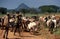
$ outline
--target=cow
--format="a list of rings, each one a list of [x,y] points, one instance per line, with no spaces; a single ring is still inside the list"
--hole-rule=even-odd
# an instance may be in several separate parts
[[[14,29],[15,25],[15,18],[13,17],[12,16],[9,20],[9,28],[10,26],[12,28],[11,33]]]
[[[49,30],[52,34],[53,32],[53,31],[56,27],[57,26],[56,21],[56,19],[49,19],[47,22],[47,27],[49,27]]]
[[[27,27],[31,34],[35,34],[35,32],[39,31],[38,30],[38,26],[40,26],[40,22],[38,21],[31,21],[28,25],[28,27]],[[33,32],[34,33],[32,33],[32,32]]]
[[[53,31],[53,30],[55,26],[55,23],[51,20],[49,24],[49,30],[52,35]]]

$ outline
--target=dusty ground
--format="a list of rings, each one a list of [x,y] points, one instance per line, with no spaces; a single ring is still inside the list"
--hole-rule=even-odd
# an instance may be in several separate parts
[[[24,32],[20,34],[22,35],[20,37],[18,34],[17,32],[15,37],[12,31],[11,33],[9,30],[8,38],[11,39],[60,39],[60,36],[52,34],[51,35],[48,31],[48,29],[44,29],[44,28],[43,26],[41,31],[40,31],[39,35],[32,35],[28,32]],[[4,30],[0,30],[0,39],[5,39],[3,38]]]

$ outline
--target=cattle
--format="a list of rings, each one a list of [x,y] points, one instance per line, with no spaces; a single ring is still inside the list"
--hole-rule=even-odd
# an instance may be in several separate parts
[[[57,23],[56,19],[49,19],[46,24],[47,24],[47,27],[49,27],[49,31],[51,31],[51,34],[56,27],[57,27],[57,25],[56,21]]]
[[[56,24],[55,22],[55,24],[56,26],[54,27],[59,27],[60,25],[59,26],[60,20],[60,16],[53,16],[52,20],[53,19],[55,19]]]
[[[28,17],[22,17],[22,22],[24,31],[27,31],[28,24],[32,21],[36,20],[35,19]]]
[[[2,27],[3,23],[3,18],[0,18],[0,29]]]
[[[36,25],[36,23],[34,22],[32,22],[28,24],[28,28],[30,29]]]
[[[23,29],[27,31],[31,30],[31,28],[36,28],[37,28],[37,27],[39,24],[39,20],[36,20],[36,18],[34,18],[35,16],[31,17],[26,17],[28,18],[24,17],[22,18],[23,22],[22,20],[23,24],[24,29],[23,27]],[[36,27],[34,27],[34,26],[35,26]],[[34,30],[33,29],[33,31],[34,31]],[[36,29],[36,31],[37,31],[37,30]]]
[[[15,24],[15,20],[12,16],[9,20],[9,24],[12,29],[11,31],[15,30],[14,29]]]
[[[46,23],[47,24],[47,28],[48,27],[51,20],[50,18]]]
[[[18,30],[20,35],[20,32],[25,31],[29,31],[31,33],[32,32],[33,33],[37,32],[40,26],[40,24],[44,26],[47,26],[52,34],[54,29],[54,28],[58,27],[60,23],[60,17],[58,16],[52,15],[54,16],[45,16],[47,17],[43,16],[37,17],[39,16],[26,17],[18,14],[16,17],[16,15],[12,15],[13,17],[10,16],[10,19],[9,17],[5,15],[2,19],[3,19],[2,24],[2,26],[7,27],[5,26],[11,27],[9,29],[13,28],[12,29],[12,32],[14,29],[14,35],[18,28]],[[17,28],[18,25],[20,27]],[[1,18],[0,21],[1,23]],[[21,20],[20,18],[21,16]],[[20,16],[20,17],[19,18],[19,16]],[[8,20],[9,20],[9,21],[8,22]],[[18,23],[17,24],[17,22],[18,22]],[[45,24],[47,25],[44,25]]]
[[[3,29],[4,29],[4,25],[3,27],[4,21],[4,17],[1,17],[0,20],[0,28]]]
[[[49,30],[52,35],[53,31],[53,30],[55,26],[55,23],[51,20],[49,24]]]
[[[46,19],[45,18],[47,17],[41,16],[39,18],[40,22],[46,22]]]
[[[38,30],[38,26],[40,26],[39,23],[40,25],[39,21],[31,21],[28,25],[28,27],[27,27],[29,30],[31,34],[35,34],[35,32],[39,31]],[[33,33],[31,33],[32,31]]]
[[[27,27],[26,23],[27,21],[26,17],[22,17],[22,22],[24,31],[25,31]]]

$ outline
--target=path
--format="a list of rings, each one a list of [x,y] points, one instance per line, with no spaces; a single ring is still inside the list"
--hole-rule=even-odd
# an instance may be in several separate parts
[[[50,34],[47,28],[46,30],[44,27],[40,27],[43,29],[40,31],[40,35],[32,35],[28,32],[24,32],[20,34],[22,35],[20,37],[17,32],[15,37],[13,33],[14,32],[10,32],[9,30],[8,38],[11,39],[18,39],[16,38],[21,39],[56,39],[57,36],[54,36],[54,34]],[[3,32],[1,29],[0,32],[0,38],[3,39],[4,29]]]

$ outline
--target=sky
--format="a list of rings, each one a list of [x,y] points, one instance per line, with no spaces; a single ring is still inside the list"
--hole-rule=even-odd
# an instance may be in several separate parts
[[[0,0],[0,7],[4,7],[8,9],[14,9],[18,7],[21,3],[25,3],[27,6],[32,7],[38,8],[39,6],[48,5],[53,5],[60,6],[60,0]]]

